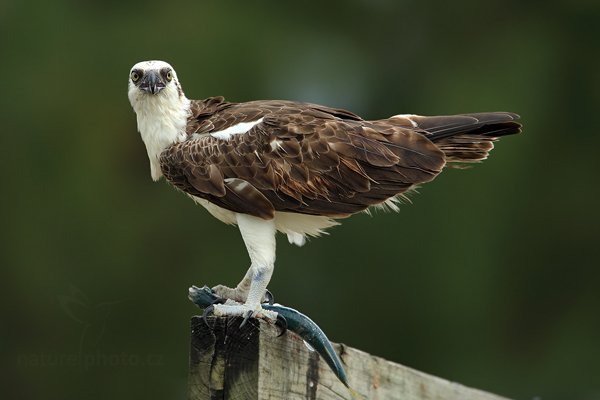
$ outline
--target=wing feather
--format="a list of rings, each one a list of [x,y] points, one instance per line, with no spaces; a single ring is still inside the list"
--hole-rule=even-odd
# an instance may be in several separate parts
[[[444,153],[422,134],[403,126],[382,121],[365,121],[346,111],[308,104],[278,101],[252,102],[239,104],[227,103],[221,98],[211,98],[193,104],[188,130],[189,140],[172,145],[161,154],[161,167],[166,178],[179,189],[192,195],[203,198],[223,208],[264,218],[272,218],[276,210],[334,217],[343,217],[383,202],[419,184],[433,179],[445,165]],[[243,134],[237,134],[226,140],[211,136],[210,132],[218,131],[242,122],[258,121],[261,117],[262,121]],[[200,132],[207,134],[193,135]]]

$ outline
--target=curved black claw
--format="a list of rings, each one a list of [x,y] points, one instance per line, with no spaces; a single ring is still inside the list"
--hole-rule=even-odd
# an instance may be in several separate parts
[[[221,298],[217,298],[215,299],[211,302],[211,306],[217,304],[225,304],[226,300],[227,299]]]
[[[285,334],[288,328],[288,325],[287,320],[284,316],[280,315],[277,315],[277,319],[276,320],[275,325],[281,330],[277,337],[280,337]]]
[[[273,305],[274,303],[274,296],[271,291],[270,292],[267,288],[265,291],[265,297],[266,301],[264,301],[270,305]]]
[[[207,317],[213,313],[214,313],[214,305],[212,304],[205,308],[203,313],[202,318],[206,325],[210,328],[210,326],[208,323]]]
[[[244,315],[244,318],[241,324],[240,323],[240,328],[242,328],[247,322],[252,315],[252,311],[248,310]]]

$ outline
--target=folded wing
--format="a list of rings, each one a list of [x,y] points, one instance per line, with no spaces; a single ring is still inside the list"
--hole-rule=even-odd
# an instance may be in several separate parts
[[[275,210],[334,217],[343,217],[383,202],[419,184],[432,180],[445,165],[445,155],[434,143],[412,127],[396,124],[392,120],[366,121],[349,112],[309,104],[271,101],[239,104],[213,102],[214,108],[220,108],[219,112],[211,113],[199,107],[190,125],[190,139],[170,147],[161,154],[161,167],[166,178],[177,187],[188,194],[205,199],[223,208],[268,219],[273,217]],[[261,120],[247,132],[232,135],[227,139],[211,136],[214,132],[223,130],[232,124],[232,116],[236,123]]]

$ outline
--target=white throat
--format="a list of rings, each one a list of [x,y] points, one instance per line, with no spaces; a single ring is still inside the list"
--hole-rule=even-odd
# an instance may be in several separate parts
[[[156,182],[162,175],[159,159],[160,154],[169,146],[175,143],[183,141],[186,137],[185,133],[187,121],[190,111],[190,101],[173,85],[154,95],[147,94],[142,92],[130,84],[128,95],[132,106],[137,116],[138,130],[146,147],[149,159],[152,179]]]

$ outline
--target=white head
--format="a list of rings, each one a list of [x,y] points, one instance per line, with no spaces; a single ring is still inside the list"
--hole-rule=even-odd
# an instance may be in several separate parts
[[[138,129],[146,146],[151,166],[151,174],[153,179],[158,180],[162,174],[160,170],[159,159],[160,153],[166,148],[172,144],[185,139],[185,131],[187,118],[189,114],[190,101],[186,98],[182,90],[175,71],[172,66],[163,61],[143,61],[134,65],[129,73],[128,96],[131,104],[137,115]]]
[[[185,97],[178,80],[176,72],[171,65],[163,61],[154,60],[152,61],[143,61],[134,65],[130,71],[129,78],[128,97],[134,109],[140,101],[158,99],[175,101]]]

